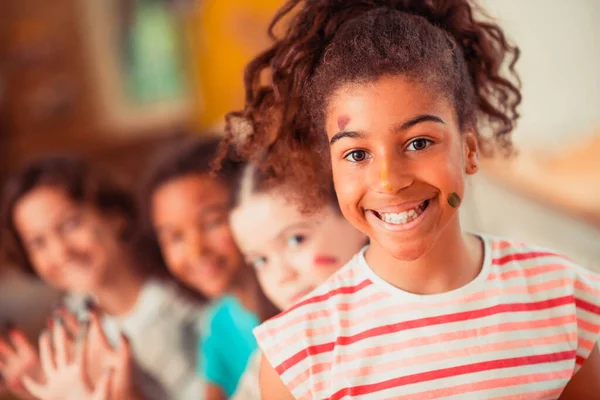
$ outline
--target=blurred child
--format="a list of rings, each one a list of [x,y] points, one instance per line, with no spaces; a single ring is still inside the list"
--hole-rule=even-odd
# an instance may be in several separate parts
[[[145,219],[168,269],[182,282],[214,302],[202,326],[202,338],[198,363],[199,372],[207,382],[206,398],[210,400],[227,398],[233,394],[251,356],[257,347],[252,331],[264,318],[273,315],[272,310],[259,310],[259,300],[262,295],[253,270],[245,262],[232,236],[229,224],[229,205],[231,201],[231,181],[236,169],[234,165],[228,165],[219,176],[212,176],[210,162],[216,154],[219,138],[189,139],[162,153],[152,164],[145,186],[143,200],[146,215]]]
[[[262,289],[269,300],[280,310],[285,310],[297,303],[325,281],[342,266],[367,243],[366,236],[352,226],[342,215],[333,194],[329,202],[308,214],[302,212],[299,206],[290,200],[289,194],[296,189],[291,185],[269,185],[263,174],[253,165],[248,164],[236,183],[230,221],[234,236],[248,264],[254,267]],[[246,400],[260,398],[258,376],[260,355],[258,351],[254,356],[235,395],[235,399]]]
[[[144,372],[145,381],[140,383],[149,399],[160,397],[155,390],[157,382],[169,399],[185,398],[198,390],[198,381],[194,373],[193,349],[187,344],[194,343],[194,325],[200,314],[198,306],[186,300],[154,265],[154,261],[144,257],[137,247],[134,233],[138,215],[134,201],[128,192],[83,159],[72,156],[46,156],[29,163],[9,178],[5,186],[2,204],[2,242],[13,262],[25,271],[35,274],[51,286],[70,294],[90,295],[103,316],[102,327],[115,345],[122,331],[131,342],[136,362]],[[43,380],[36,352],[17,329],[9,334],[12,344],[0,341],[0,349],[6,369],[2,372],[16,391],[22,392],[20,385],[22,374],[33,374],[34,378]],[[89,349],[93,357],[89,361],[100,365],[90,367],[94,381],[100,374],[102,354],[96,354],[93,342]]]

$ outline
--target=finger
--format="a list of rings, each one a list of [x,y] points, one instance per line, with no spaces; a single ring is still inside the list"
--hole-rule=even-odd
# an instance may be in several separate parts
[[[68,334],[73,337],[76,337],[79,331],[79,325],[80,323],[73,313],[69,312],[65,307],[60,307],[55,313],[63,319]]]
[[[112,368],[103,373],[95,388],[93,393],[92,400],[108,400],[109,398],[110,388],[113,375],[113,371]]]
[[[35,354],[36,350],[24,333],[24,332],[18,329],[13,329],[9,334],[9,338],[17,353],[21,355],[26,355]]]
[[[6,360],[16,356],[16,353],[12,346],[7,342],[4,339],[0,338],[0,359]]]
[[[116,370],[113,379],[113,386],[118,390],[126,393],[132,384],[132,378],[133,360],[130,343],[127,337],[123,334],[121,334],[119,347],[117,355],[118,356],[117,361]]]
[[[131,359],[131,344],[129,338],[123,333],[121,333],[120,336],[119,350],[118,353],[123,357],[127,359]]]
[[[44,331],[40,336],[39,342],[40,354],[40,362],[44,373],[46,377],[50,377],[54,375],[55,368],[53,358],[53,352],[51,346],[51,340],[49,331]]]
[[[45,394],[44,386],[36,382],[28,376],[24,376],[21,381],[22,381],[23,386],[28,393],[32,396],[38,399],[43,399],[46,397]]]
[[[67,335],[64,323],[61,317],[56,317],[55,320],[54,328],[52,332],[53,344],[55,360],[57,369],[61,369],[65,367],[68,363],[67,354]]]
[[[88,320],[84,320],[79,323],[79,330],[76,337],[75,342],[75,361],[81,364],[85,363],[85,358],[87,349],[89,325],[90,324]]]
[[[94,338],[98,338],[101,342],[102,347],[103,347],[108,351],[112,351],[113,349],[111,345],[102,328],[99,316],[96,312],[90,313],[90,318],[91,324],[90,333],[94,335]]]

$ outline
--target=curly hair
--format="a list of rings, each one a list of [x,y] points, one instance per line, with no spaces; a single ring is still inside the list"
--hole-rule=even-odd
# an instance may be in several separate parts
[[[275,43],[249,63],[245,71],[245,108],[227,115],[226,134],[217,163],[227,157],[256,163],[275,181],[292,180],[299,189],[299,197],[306,205],[326,199],[331,183],[331,174],[323,126],[327,101],[334,91],[349,82],[369,82],[389,74],[401,74],[438,90],[452,102],[461,128],[471,128],[477,135],[483,155],[490,155],[498,151],[509,156],[513,150],[510,134],[519,116],[517,108],[521,100],[520,81],[514,67],[519,57],[519,48],[509,43],[500,27],[493,23],[477,19],[475,14],[486,15],[466,0],[288,0],[276,14],[268,30]],[[281,37],[274,35],[275,29],[285,21],[288,25]]]

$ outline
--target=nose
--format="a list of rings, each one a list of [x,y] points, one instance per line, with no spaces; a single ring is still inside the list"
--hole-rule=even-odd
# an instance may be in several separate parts
[[[278,277],[277,281],[280,285],[287,284],[296,280],[299,275],[296,269],[287,261],[281,256],[277,261],[276,259],[277,265]]]
[[[185,251],[190,260],[198,261],[206,257],[210,254],[210,248],[206,236],[202,232],[196,231],[189,233],[187,239],[186,237]]]
[[[70,257],[70,248],[67,242],[63,238],[55,237],[48,240],[48,251],[49,261],[51,260],[58,265],[64,264]]]
[[[413,183],[413,178],[407,165],[401,161],[401,155],[397,155],[395,151],[385,151],[378,157],[372,165],[372,169],[370,175],[371,187],[377,192],[388,194],[393,194],[409,186]]]

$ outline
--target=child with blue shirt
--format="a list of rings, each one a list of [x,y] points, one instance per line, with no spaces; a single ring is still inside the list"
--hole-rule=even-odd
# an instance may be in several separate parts
[[[248,267],[235,243],[230,230],[228,217],[232,190],[232,179],[236,172],[236,166],[230,163],[216,177],[211,174],[211,161],[217,150],[219,138],[187,140],[161,155],[161,159],[152,162],[153,168],[146,182],[144,199],[149,231],[158,247],[167,267],[173,275],[192,289],[214,302],[203,321],[197,369],[205,381],[205,400],[225,399],[233,394],[246,367],[249,357],[258,348],[251,331],[264,319],[274,315],[275,309],[260,310],[262,293],[252,268]]]

